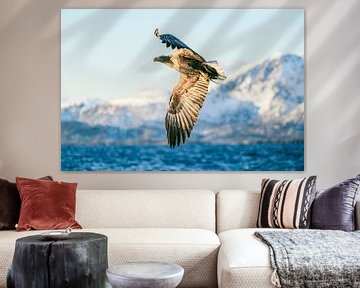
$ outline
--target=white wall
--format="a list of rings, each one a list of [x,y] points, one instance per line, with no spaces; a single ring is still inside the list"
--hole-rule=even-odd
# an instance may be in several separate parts
[[[244,188],[257,189],[263,177],[288,178],[300,177],[313,174],[318,175],[318,187],[325,187],[347,177],[352,177],[360,172],[360,0],[315,0],[303,1],[297,0],[189,1],[167,1],[167,8],[193,7],[212,8],[218,7],[235,8],[252,8],[259,7],[284,8],[288,7],[305,8],[306,20],[306,135],[305,173],[297,173],[209,172],[211,173],[169,172],[157,173],[153,172],[73,173],[60,172],[60,9],[65,7],[80,8],[108,8],[163,7],[164,0],[122,1],[89,0],[65,1],[34,0],[30,1],[1,1],[0,6],[0,177],[14,180],[15,176],[37,177],[51,174],[55,179],[78,182],[81,189],[146,188],[205,188],[216,190],[231,188]]]

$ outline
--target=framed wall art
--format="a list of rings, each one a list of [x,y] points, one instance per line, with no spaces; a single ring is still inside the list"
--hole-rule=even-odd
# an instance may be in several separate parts
[[[61,9],[61,171],[304,171],[304,9]]]

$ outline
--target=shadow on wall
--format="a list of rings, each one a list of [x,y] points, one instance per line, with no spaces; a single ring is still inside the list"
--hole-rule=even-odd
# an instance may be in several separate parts
[[[326,3],[328,9],[324,10],[324,6],[322,0],[314,3],[315,6],[308,15],[307,20],[307,42],[311,49],[308,54],[307,63],[318,68],[309,70],[308,77],[312,80],[309,83],[312,94],[307,97],[308,101],[311,102],[310,109],[312,113],[323,114],[325,123],[328,121],[333,123],[333,133],[327,137],[328,146],[331,151],[326,151],[334,156],[344,151],[350,151],[355,155],[359,155],[360,151],[358,139],[360,134],[360,126],[355,123],[360,123],[360,97],[355,98],[353,94],[344,91],[359,91],[359,83],[355,79],[360,73],[360,30],[356,27],[349,31],[350,24],[354,23],[360,13],[360,1],[348,1],[345,6],[341,1],[334,1],[331,3]],[[311,74],[312,71],[317,71],[317,74]],[[323,142],[319,140],[319,145]]]
[[[107,34],[113,26],[115,26],[125,12],[126,11],[121,11],[121,13],[113,14],[107,14],[106,16],[101,18],[105,21],[98,22],[94,29],[88,29],[88,27],[93,27],[95,26],[90,24],[96,16],[104,13],[104,9],[95,9],[93,13],[81,19],[77,22],[62,31],[62,40],[76,40],[78,44],[76,48],[70,53],[71,57],[77,61],[83,61],[88,55],[102,40]]]
[[[234,45],[234,43],[244,43],[237,48],[239,55],[245,55],[250,54],[254,43],[259,42],[258,49],[260,54],[270,50],[272,50],[276,43],[272,46],[266,45],[261,45],[261,39],[257,36],[259,31],[264,29],[272,29],[274,20],[280,17],[284,18],[284,22],[290,23],[290,25],[285,27],[282,31],[272,30],[276,31],[279,41],[283,40],[283,31],[290,31],[293,23],[295,23],[298,19],[292,15],[284,15],[280,12],[275,14],[264,22],[260,23],[244,34],[238,35],[234,37],[230,36],[229,33],[224,33],[232,28],[235,23],[243,20],[236,11],[230,11],[228,17],[219,24],[217,29],[212,32],[211,36],[207,38],[201,46],[194,49],[207,58],[207,51],[211,46],[212,54],[216,54],[216,51],[221,52]],[[189,14],[189,11],[183,11],[181,10],[176,13],[168,23],[163,25],[167,27],[167,31],[161,31],[165,33],[170,33],[177,30],[176,26],[180,24],[172,19],[184,19],[186,14],[186,16],[189,21],[181,25],[186,25],[186,30],[190,30],[194,28],[198,22],[200,22],[207,12],[206,9],[201,17],[197,17],[197,14]],[[143,49],[125,69],[120,72],[125,73],[130,66],[133,67],[139,62],[147,62],[148,60],[146,53],[151,45],[148,40]],[[295,40],[298,36],[303,34],[303,29],[299,29],[295,34],[291,40],[287,42],[287,50],[290,51],[294,44],[298,44]],[[260,1],[243,1],[239,3],[241,7],[252,7]],[[163,76],[159,74],[155,74],[154,79],[162,77],[169,77],[171,80],[170,76]],[[180,39],[184,39],[186,35],[182,34],[176,34]],[[282,7],[286,7],[291,1],[285,1]],[[213,45],[215,38],[216,40],[217,46]],[[157,66],[151,69],[161,69]],[[246,43],[251,41],[251,46]]]
[[[33,0],[31,1],[27,1],[11,19],[4,26],[0,31],[1,36],[14,30],[14,27],[17,26],[22,29],[25,27],[35,34],[30,34],[33,36],[40,34],[50,25],[50,22],[59,17],[59,5],[53,4],[57,2],[64,6],[72,1],[67,0],[61,1],[47,1],[45,0],[41,1]],[[19,21],[21,21],[21,25],[18,25]],[[33,17],[36,15],[38,17]]]

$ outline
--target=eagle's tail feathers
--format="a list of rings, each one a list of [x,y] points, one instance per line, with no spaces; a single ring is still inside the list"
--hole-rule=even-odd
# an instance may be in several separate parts
[[[208,74],[210,79],[211,80],[216,83],[220,83],[222,81],[226,79],[225,73],[223,68],[215,61],[209,61],[203,63],[203,66]]]

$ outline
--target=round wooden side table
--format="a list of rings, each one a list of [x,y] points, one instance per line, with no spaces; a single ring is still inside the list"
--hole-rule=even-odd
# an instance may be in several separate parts
[[[181,266],[169,263],[153,262],[136,262],[130,263],[119,264],[109,267],[106,272],[108,280],[114,288],[174,288],[178,286],[183,278],[184,270]]]
[[[27,287],[46,288],[92,288],[105,287],[106,279],[106,270],[108,266],[107,249],[107,237],[101,234],[82,232],[73,232],[68,235],[67,238],[59,240],[47,239],[40,235],[30,236],[17,239],[15,246],[15,251],[13,261],[7,277],[7,288]]]

